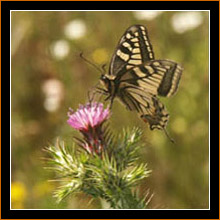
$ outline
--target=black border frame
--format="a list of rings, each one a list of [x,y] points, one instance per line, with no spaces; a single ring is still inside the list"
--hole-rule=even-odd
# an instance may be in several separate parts
[[[51,2],[43,1],[3,1],[1,4],[1,30],[2,35],[1,42],[2,49],[1,58],[1,69],[2,79],[1,96],[3,104],[2,113],[5,119],[10,117],[10,98],[9,94],[10,88],[10,76],[9,72],[10,68],[10,10],[86,10],[110,9],[119,10],[143,10],[144,8],[153,10],[210,10],[210,59],[210,82],[212,93],[214,95],[214,88],[217,89],[219,80],[217,80],[217,76],[219,59],[219,1],[202,1],[198,2],[192,1],[140,1],[124,2],[76,1],[55,1]],[[219,150],[216,144],[219,132],[213,124],[212,135],[212,143],[210,168],[211,172],[210,181],[210,210],[70,210],[10,210],[10,165],[9,161],[10,149],[8,143],[10,143],[10,136],[6,135],[10,127],[6,120],[3,120],[1,146],[1,194],[1,219],[39,219],[43,218],[54,219],[74,219],[75,216],[78,219],[94,219],[92,218],[101,219],[111,218],[128,219],[147,219],[151,218],[172,219],[183,219],[187,218],[196,219],[219,219]],[[210,110],[214,102],[216,103],[216,97],[219,93],[216,91],[214,97],[210,103]],[[213,112],[209,119],[215,118],[217,123],[216,116]],[[212,110],[217,110],[216,105]],[[211,77],[211,73],[216,75]]]

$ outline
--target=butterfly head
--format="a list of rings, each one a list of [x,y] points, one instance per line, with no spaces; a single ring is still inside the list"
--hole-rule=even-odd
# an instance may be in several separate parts
[[[106,88],[108,88],[109,80],[105,75],[106,74],[101,74],[100,81],[102,85]]]
[[[114,83],[114,78],[116,77],[112,77],[109,75],[105,74],[101,74],[100,81],[103,86],[104,86],[110,93],[112,89],[111,89]]]

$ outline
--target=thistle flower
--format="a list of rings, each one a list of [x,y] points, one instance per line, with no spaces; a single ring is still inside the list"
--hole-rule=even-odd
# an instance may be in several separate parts
[[[101,103],[94,102],[92,103],[88,103],[85,105],[80,105],[77,111],[75,113],[71,108],[68,114],[69,118],[67,122],[70,126],[77,130],[78,130],[83,134],[84,140],[77,139],[81,146],[85,149],[90,153],[101,153],[105,147],[104,138],[104,131],[102,127],[103,123],[108,119],[110,115],[110,111],[109,108],[104,109],[103,104]]]
[[[110,112],[108,108],[106,109],[103,108],[103,104],[94,102],[95,103],[88,103],[85,105],[80,105],[78,110],[75,113],[71,108],[69,112],[68,113],[69,119],[67,122],[69,123],[68,124],[77,130],[81,130],[85,131],[89,130],[90,127],[93,128],[96,126],[98,126],[103,123],[103,122],[109,118]]]

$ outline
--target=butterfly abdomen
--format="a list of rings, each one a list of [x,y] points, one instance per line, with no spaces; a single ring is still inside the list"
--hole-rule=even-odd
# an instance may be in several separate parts
[[[167,124],[169,119],[169,115],[165,107],[157,98],[153,96],[152,99],[153,104],[154,108],[153,107],[153,112],[150,112],[150,114],[142,114],[141,117],[145,122],[149,124],[150,129],[152,130],[156,128],[158,129],[162,129],[166,127]]]

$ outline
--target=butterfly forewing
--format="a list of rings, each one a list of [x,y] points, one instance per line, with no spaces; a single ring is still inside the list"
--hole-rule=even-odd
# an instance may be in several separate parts
[[[126,70],[130,69],[147,61],[155,59],[154,58],[153,49],[149,39],[147,31],[145,27],[141,25],[134,25],[127,29],[123,36],[121,38],[113,56],[110,65],[109,71],[109,75],[116,75],[114,76],[122,75]]]

